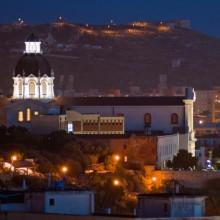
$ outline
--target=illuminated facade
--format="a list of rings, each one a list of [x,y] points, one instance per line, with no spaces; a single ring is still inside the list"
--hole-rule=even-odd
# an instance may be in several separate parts
[[[66,120],[63,125],[63,129],[70,133],[76,134],[80,135],[81,134],[92,135],[103,134],[101,135],[108,134],[123,134],[125,133],[124,128],[124,116],[102,116],[98,114],[80,114],[79,112],[73,111],[66,111]]]
[[[12,99],[38,99],[49,100],[54,99],[54,74],[46,58],[42,55],[41,46],[41,42],[32,34],[25,40],[25,48],[24,55],[20,59],[17,64],[14,73],[13,80],[14,82]]]
[[[144,133],[147,135],[167,135],[179,133],[180,134],[178,144],[179,142],[180,149],[185,149],[194,156],[195,154],[195,141],[196,143],[193,119],[193,105],[195,101],[195,94],[193,88],[187,88],[186,91],[185,96],[159,97],[91,97],[73,98],[72,110],[85,115],[88,114],[99,114],[102,116],[124,116],[124,128],[125,132],[134,133]],[[167,142],[160,144],[166,147]],[[170,147],[169,151],[173,152]]]

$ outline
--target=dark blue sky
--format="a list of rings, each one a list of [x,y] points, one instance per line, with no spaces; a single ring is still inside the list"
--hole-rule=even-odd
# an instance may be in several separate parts
[[[191,19],[193,28],[214,36],[220,37],[220,0],[0,0],[0,23],[7,23],[14,22],[18,17],[22,17],[27,23],[44,23],[52,21],[57,17],[61,15],[69,21],[80,23],[93,23],[100,24],[109,22],[110,19],[114,19],[115,23],[125,23],[136,20],[151,20],[155,21],[171,19]]]

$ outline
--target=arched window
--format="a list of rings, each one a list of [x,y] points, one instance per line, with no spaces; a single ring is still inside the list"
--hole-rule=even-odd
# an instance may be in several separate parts
[[[29,94],[30,96],[34,96],[35,94],[35,83],[33,82],[29,82]]]
[[[47,85],[45,81],[43,81],[41,85],[42,85],[42,95],[45,95],[43,96],[47,95]]]
[[[171,124],[178,124],[178,114],[174,113],[172,113],[171,116]]]
[[[30,121],[31,119],[31,110],[32,109],[28,108],[26,110],[26,121]]]
[[[18,115],[17,118],[18,122],[23,122],[24,118],[23,111],[18,111]]]
[[[19,95],[22,95],[23,86],[22,81],[19,81],[18,86],[18,91]]]
[[[151,115],[150,113],[146,113],[144,116],[144,121],[145,125],[151,125],[152,120]]]

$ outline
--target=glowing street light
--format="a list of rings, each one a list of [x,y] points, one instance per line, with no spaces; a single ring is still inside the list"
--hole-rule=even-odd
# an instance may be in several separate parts
[[[113,185],[115,186],[119,186],[120,185],[120,181],[118,179],[114,179],[116,180],[113,180]]]
[[[203,120],[199,120],[199,124],[203,124]]]
[[[11,171],[14,171],[15,172],[14,162],[17,160],[17,156],[16,155],[12,155],[11,158]]]
[[[153,178],[152,176],[152,181],[155,182],[156,182],[157,178],[154,176]]]
[[[61,169],[61,171],[64,175],[65,174],[68,172],[68,168],[65,166],[64,165]]]
[[[115,161],[119,161],[120,160],[120,156],[119,155],[115,155],[114,157]]]
[[[17,156],[16,155],[12,155],[11,158],[12,163],[13,162],[17,160]]]

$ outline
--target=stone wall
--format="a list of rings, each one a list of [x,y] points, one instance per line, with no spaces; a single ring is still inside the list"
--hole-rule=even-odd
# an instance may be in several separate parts
[[[157,161],[157,137],[155,136],[145,136],[143,135],[139,136],[133,135],[129,135],[131,136],[116,136],[110,137],[112,136],[86,137],[82,138],[82,140],[89,140],[90,142],[99,143],[103,144],[109,147],[113,154],[117,154],[120,155],[120,156],[123,161],[123,158],[127,157],[127,162],[138,163],[150,165],[156,165]]]

